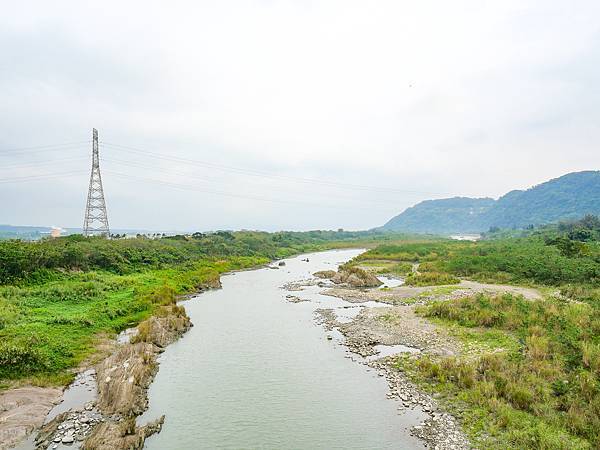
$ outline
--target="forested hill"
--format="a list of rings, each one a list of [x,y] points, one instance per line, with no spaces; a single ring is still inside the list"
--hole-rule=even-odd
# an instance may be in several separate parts
[[[497,200],[486,198],[470,198],[458,197],[446,199],[424,201],[406,210],[386,223],[382,228],[388,230],[438,234],[480,232],[485,231],[491,227],[510,228],[521,228],[532,224],[537,225],[578,218],[588,214],[600,214],[600,171],[583,171],[568,174],[525,190],[513,190]]]

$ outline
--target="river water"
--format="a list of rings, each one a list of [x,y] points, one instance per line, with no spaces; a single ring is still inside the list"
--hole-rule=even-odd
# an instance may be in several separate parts
[[[402,449],[423,448],[422,444],[407,432],[423,418],[420,412],[412,411],[399,414],[397,402],[386,399],[387,383],[371,369],[349,358],[337,335],[332,341],[326,337],[332,335],[314,322],[314,311],[319,307],[345,307],[343,300],[318,294],[316,285],[305,292],[289,292],[280,288],[286,283],[309,278],[314,271],[331,269],[359,254],[361,250],[342,250],[310,254],[284,260],[286,265],[277,270],[266,268],[229,274],[222,277],[222,289],[204,293],[183,303],[194,325],[181,339],[167,348],[160,358],[160,369],[149,390],[150,408],[137,422],[142,423],[166,414],[163,430],[146,441],[146,449],[335,449]],[[284,298],[290,294],[310,297],[311,301],[292,304]]]

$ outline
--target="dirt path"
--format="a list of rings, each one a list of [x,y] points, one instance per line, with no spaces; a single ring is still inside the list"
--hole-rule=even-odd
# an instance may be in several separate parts
[[[416,287],[410,286],[402,286],[386,289],[356,289],[348,287],[335,287],[325,290],[322,294],[341,298],[352,303],[362,303],[370,301],[375,301],[395,305],[412,304],[425,302],[433,297],[443,299],[463,297],[479,292],[498,293],[510,293],[520,295],[530,300],[542,299],[542,296],[538,289],[518,286],[490,284],[466,280],[462,280],[459,284],[452,285]],[[448,291],[443,296],[436,292],[441,290]]]
[[[498,293],[504,293],[506,292],[514,294],[523,295],[526,299],[533,300],[541,299],[542,296],[538,289],[517,286],[482,283],[474,281],[462,280],[458,286],[462,288],[470,289],[475,292],[480,292],[484,291]]]

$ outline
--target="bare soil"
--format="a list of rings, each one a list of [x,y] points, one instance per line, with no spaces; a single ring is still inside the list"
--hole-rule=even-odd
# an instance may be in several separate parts
[[[31,433],[42,425],[48,413],[53,406],[61,401],[62,393],[62,389],[51,387],[36,387],[30,386],[7,390],[0,393],[0,450],[4,450],[12,447],[24,439]]]

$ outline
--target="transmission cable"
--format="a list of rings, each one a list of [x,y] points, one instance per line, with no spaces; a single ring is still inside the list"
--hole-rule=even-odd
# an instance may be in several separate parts
[[[104,170],[103,172],[115,176],[120,177],[124,179],[128,179],[156,184],[180,189],[200,192],[237,198],[287,204],[296,204],[306,206],[315,206],[333,209],[347,209],[345,208],[340,208],[335,205],[324,205],[312,203],[293,200],[286,200],[252,196],[208,189],[203,187],[170,182],[127,174]],[[361,208],[356,208],[349,206],[348,209],[354,211]]]
[[[174,156],[143,150],[138,148],[100,141],[101,144],[110,148],[129,151],[161,160],[165,160],[195,165],[202,167],[237,173],[245,175],[289,180],[302,183],[327,185],[330,186],[356,189],[377,191],[385,193],[394,192],[405,194],[432,195],[452,195],[454,194],[406,190],[376,186],[363,185],[329,181],[311,178],[305,178],[275,174],[257,170],[223,165],[187,158]]]

